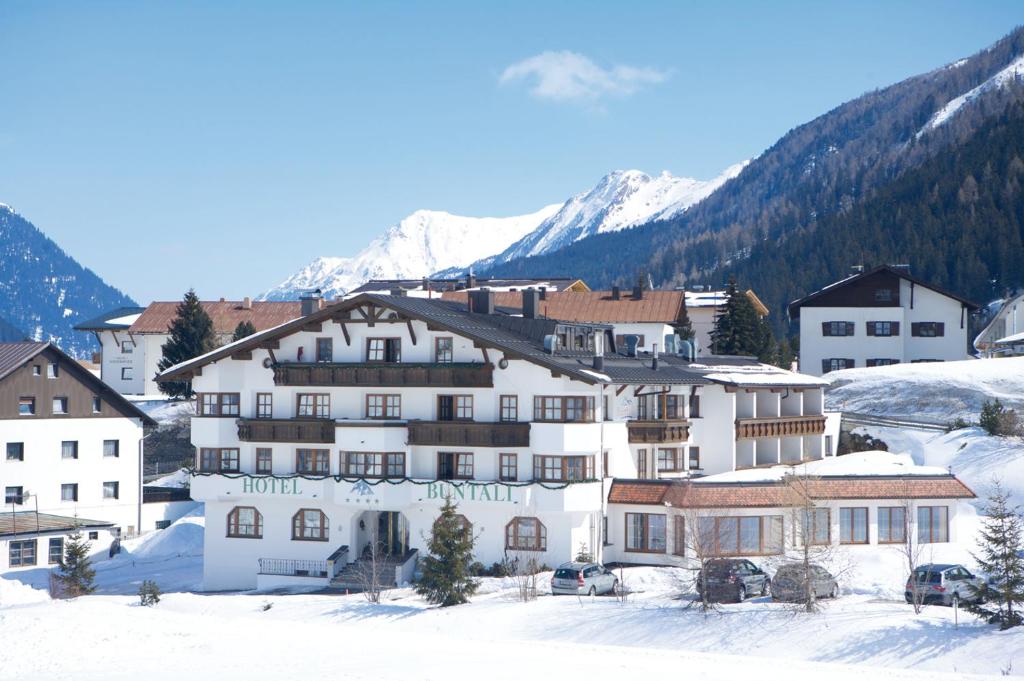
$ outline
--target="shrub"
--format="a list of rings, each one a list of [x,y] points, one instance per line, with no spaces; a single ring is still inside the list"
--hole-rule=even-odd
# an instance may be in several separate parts
[[[147,607],[157,605],[160,601],[160,597],[161,593],[156,583],[151,580],[145,580],[140,587],[138,593],[140,597],[140,605]]]
[[[979,419],[979,424],[990,436],[1012,436],[1020,434],[1021,429],[1018,417],[1015,410],[1005,408],[999,400],[997,399],[991,401],[987,401],[983,404]]]

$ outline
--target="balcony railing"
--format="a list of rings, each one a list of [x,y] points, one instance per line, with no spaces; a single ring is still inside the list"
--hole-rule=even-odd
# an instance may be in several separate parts
[[[459,388],[493,388],[493,368],[491,364],[477,363],[398,363],[392,364],[370,363],[282,363],[274,366],[274,381],[277,386],[305,386],[432,387]]]
[[[529,447],[530,424],[526,422],[506,422],[426,421],[409,421],[408,426],[408,441],[410,445],[485,447]]]
[[[736,420],[736,439],[751,439],[824,434],[825,428],[825,416],[790,416],[759,418],[742,418]]]
[[[683,442],[689,440],[689,421],[685,420],[631,420],[627,423],[628,431],[628,442],[633,443],[660,443]]]
[[[266,558],[258,558],[259,575],[296,576],[318,578],[328,578],[328,568],[327,561],[319,560],[301,560]]]
[[[317,443],[325,444],[335,442],[335,421],[325,419],[253,419],[239,418],[237,422],[239,440],[245,442]]]

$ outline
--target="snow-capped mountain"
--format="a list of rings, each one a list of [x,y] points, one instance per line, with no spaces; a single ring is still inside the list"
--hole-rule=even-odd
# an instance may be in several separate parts
[[[483,270],[490,265],[523,256],[549,252],[593,234],[619,230],[652,221],[674,217],[710,194],[744,168],[746,162],[732,166],[711,181],[676,177],[666,172],[654,177],[637,170],[616,171],[604,176],[596,186],[573,197],[561,204],[555,204],[528,215],[504,218],[478,218],[458,216],[439,211],[419,210],[388,229],[354,257],[320,257],[259,298],[268,300],[295,299],[301,291],[319,288],[326,297],[337,297],[371,279],[417,278],[433,274],[452,276],[463,273],[471,267]]]
[[[365,249],[353,257],[319,257],[304,268],[261,296],[263,300],[296,300],[300,291],[320,288],[325,298],[339,297],[370,279],[397,279],[422,277],[447,268],[462,267],[505,248],[532,231],[560,208],[558,203],[529,214],[505,218],[480,218],[460,216],[441,211],[419,210],[388,229]]]

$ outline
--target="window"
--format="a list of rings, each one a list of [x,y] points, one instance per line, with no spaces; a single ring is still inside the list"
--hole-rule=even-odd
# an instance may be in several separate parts
[[[906,541],[906,508],[899,506],[894,507],[878,507],[878,543],[902,543]]]
[[[854,507],[856,508],[840,508],[840,543],[845,544],[864,544],[868,543],[868,508]]]
[[[20,442],[11,442],[6,444],[6,461],[24,461],[24,443]]]
[[[119,440],[104,440],[103,445],[103,457],[119,457]]]
[[[47,364],[47,378],[52,379],[58,378],[59,374],[59,368],[57,363],[53,362]]]
[[[453,362],[453,337],[437,337],[435,340],[435,362],[440,363],[449,363]]]
[[[855,364],[853,359],[836,358],[822,359],[822,369],[823,373],[850,368],[854,368]]]
[[[396,363],[401,362],[401,338],[369,338],[367,341],[367,362],[379,362]]]
[[[297,403],[296,416],[300,418],[320,418],[325,419],[330,418],[330,395],[326,393],[301,393],[297,395]]]
[[[98,540],[99,536],[99,532],[97,531],[90,531],[88,534],[88,539],[91,541]]]
[[[698,530],[701,542],[706,544],[712,554],[721,556],[738,555],[770,555],[782,553],[783,543],[783,516],[733,516],[731,517],[702,517],[698,519]]]
[[[645,334],[615,334],[615,340],[616,348],[620,349],[626,349],[627,345],[626,338],[630,335],[635,335],[638,339],[637,348],[645,347]]]
[[[255,507],[235,507],[227,514],[227,536],[233,538],[262,538],[262,515]]]
[[[594,397],[587,397],[535,396],[534,401],[534,420],[552,422],[593,422],[594,406]]]
[[[473,453],[438,452],[437,479],[442,480],[465,479],[472,479],[474,474]]]
[[[78,502],[78,483],[66,483],[61,485],[61,500],[64,502]]]
[[[590,480],[595,479],[594,462],[594,456],[564,456],[534,455],[534,479],[541,481],[553,481],[564,482]]]
[[[700,448],[697,446],[692,446],[688,448],[688,458],[689,456],[688,467],[691,470],[701,470],[700,461]]]
[[[52,400],[52,413],[55,415],[63,415],[68,413],[68,397],[54,397]]]
[[[382,453],[376,452],[348,452],[342,454],[342,464],[345,475],[358,477],[375,478],[405,478],[405,452]]]
[[[121,379],[124,381],[133,380],[133,367],[121,367]]]
[[[256,448],[256,474],[272,474],[272,448]]]
[[[831,543],[830,526],[830,508],[816,508],[810,509],[804,508],[801,513],[801,521],[802,527],[796,529],[801,543],[806,542],[811,545],[827,545]]]
[[[637,450],[637,475],[639,479],[647,479],[647,449],[643,448]]]
[[[293,540],[316,541],[328,541],[328,520],[326,515],[318,509],[300,509],[293,517]]]
[[[48,563],[52,565],[55,564],[59,564],[63,558],[63,538],[58,537],[56,538],[50,538],[48,542]]]
[[[855,326],[854,322],[844,321],[827,321],[822,323],[822,335],[828,337],[838,337],[851,336],[855,335]]]
[[[102,401],[100,397],[94,396],[92,399],[92,411],[94,414],[101,413],[102,409]]]
[[[833,435],[824,435],[824,447],[826,456],[830,456],[834,454],[833,445]]]
[[[681,395],[670,394],[665,396],[665,400],[664,419],[679,419],[684,418],[680,408],[681,406]]]
[[[239,412],[240,398],[239,393],[199,393],[197,397],[198,414],[201,416],[239,416]]]
[[[171,520],[156,520],[155,523],[155,529],[158,530],[167,529],[171,524]]]
[[[440,395],[438,398],[438,420],[444,421],[459,420],[473,420],[473,397],[470,395]]]
[[[500,398],[500,420],[503,422],[513,422],[518,421],[518,397],[515,395],[502,395]]]
[[[893,299],[893,293],[892,289],[886,288],[882,288],[874,290],[874,298],[875,302],[891,302]]]
[[[674,472],[684,470],[682,454],[684,450],[680,448],[659,448],[657,451],[657,470],[660,472]]]
[[[911,324],[912,336],[917,337],[944,337],[944,322],[915,322]]]
[[[917,508],[917,537],[919,543],[944,543],[949,541],[948,530],[948,508],[944,506],[925,506]]]
[[[503,453],[499,455],[499,480],[504,481],[517,481],[518,477],[518,471],[517,454],[513,453]]]
[[[667,516],[663,514],[633,513],[625,513],[626,531],[626,541],[625,550],[631,552],[641,552],[664,553],[666,549],[666,538]]]
[[[22,567],[36,564],[36,551],[37,539],[14,541],[9,542],[9,567]]]
[[[129,340],[121,341],[121,354],[132,354],[134,349],[134,343]]]
[[[516,517],[506,525],[506,539],[505,546],[506,550],[529,551],[546,551],[546,529],[539,519],[534,517]]]
[[[613,419],[610,406],[609,395],[602,395],[602,417],[604,421],[612,421]]]
[[[232,473],[239,472],[239,464],[240,460],[239,449],[235,448],[201,448],[200,453],[200,471]]]
[[[10,505],[12,504],[19,505],[24,503],[23,486],[9,486],[5,488],[5,504]]]
[[[695,394],[691,394],[689,398],[689,418],[700,418],[700,395]]]
[[[372,419],[396,419],[401,418],[401,396],[396,394],[369,394],[366,398],[366,417]]]
[[[119,499],[119,482],[115,481],[103,482],[103,499]]]
[[[25,396],[19,398],[19,415],[33,415],[36,413],[35,408],[35,397],[23,397]]]
[[[38,377],[42,375],[41,365],[33,365],[32,372],[33,376]]]
[[[872,358],[866,360],[866,367],[886,366],[895,365],[900,363],[900,360],[891,358]]]
[[[333,343],[332,339],[328,337],[317,338],[315,342],[315,362],[331,362],[333,359]]]
[[[256,418],[272,418],[273,414],[272,401],[272,393],[257,393],[256,406]]]
[[[301,448],[296,450],[296,463],[295,467],[296,473],[302,474],[325,475],[329,474],[329,450],[323,449],[309,449]]]
[[[78,459],[78,441],[63,441],[61,447],[61,453],[62,459]]]
[[[899,336],[900,323],[895,321],[868,321],[866,324],[866,332],[868,336],[877,336],[882,337]]]

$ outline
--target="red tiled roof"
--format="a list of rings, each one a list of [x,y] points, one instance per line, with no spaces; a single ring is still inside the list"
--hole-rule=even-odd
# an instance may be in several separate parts
[[[637,480],[623,481],[615,480],[609,493],[609,503],[643,504],[661,504],[665,494],[672,482],[667,481],[647,481]]]
[[[255,301],[247,308],[242,301],[204,301],[200,303],[213,321],[215,334],[232,334],[239,323],[245,321],[251,321],[258,332],[274,327],[301,316],[301,303],[297,301]],[[178,302],[152,302],[128,330],[132,333],[166,333],[177,312]]]
[[[631,293],[623,292],[619,300],[613,300],[609,291],[590,291],[584,292],[570,291],[548,292],[545,299],[539,302],[540,313],[547,318],[575,322],[612,323],[640,323],[651,322],[672,323],[677,319],[684,299],[684,291],[644,291],[641,299],[635,300]],[[495,306],[522,309],[522,293],[518,291],[512,292],[495,292]],[[443,292],[442,299],[465,303],[469,296],[466,291]]]

